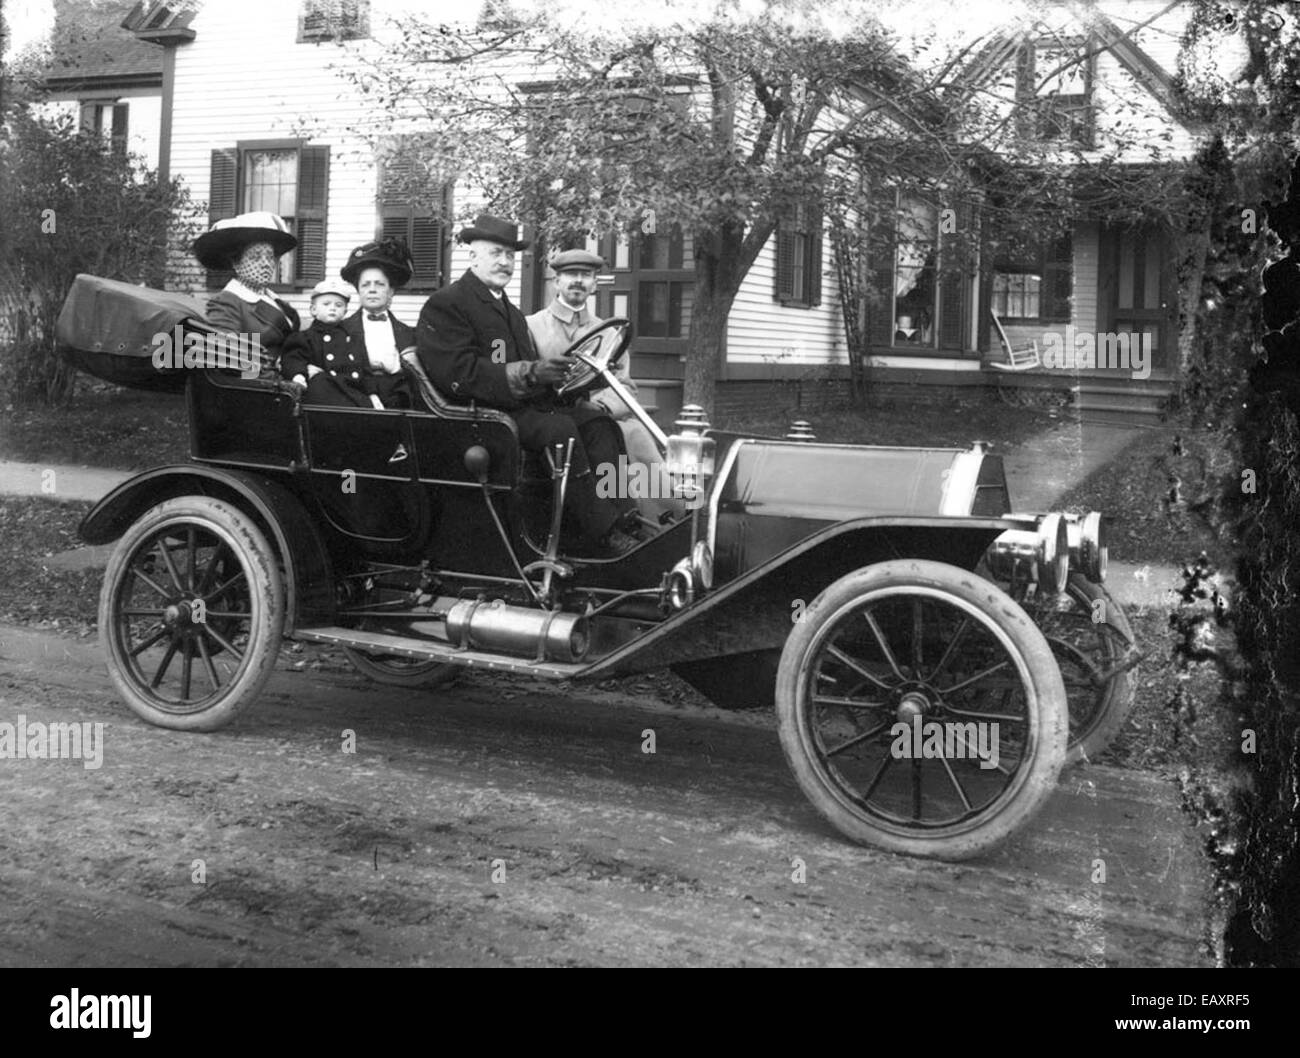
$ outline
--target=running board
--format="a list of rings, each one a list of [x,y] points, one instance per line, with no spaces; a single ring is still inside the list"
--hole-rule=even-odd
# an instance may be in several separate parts
[[[405,637],[331,626],[294,629],[291,639],[348,647],[371,653],[392,655],[419,660],[433,660],[472,668],[477,667],[551,679],[573,678],[588,668],[588,664],[530,660],[470,649],[461,649],[452,645],[431,641],[424,642]]]

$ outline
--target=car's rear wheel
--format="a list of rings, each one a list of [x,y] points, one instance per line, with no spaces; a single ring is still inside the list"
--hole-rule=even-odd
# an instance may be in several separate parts
[[[962,860],[991,848],[1023,826],[1049,798],[1064,760],[1068,717],[1064,684],[1048,643],[1025,612],[1002,590],[972,573],[934,561],[899,560],[868,567],[839,579],[818,596],[796,624],[782,653],[775,694],[782,747],[804,793],[837,830],[854,840],[905,854]]]
[[[99,629],[112,683],[132,710],[151,723],[179,730],[214,730],[228,723],[257,696],[276,665],[287,605],[276,556],[260,529],[245,515],[224,501],[207,496],[186,496],[163,502],[144,513],[124,534],[110,558],[100,596]]]
[[[368,653],[356,648],[344,646],[343,651],[349,662],[360,672],[376,682],[387,685],[407,688],[434,687],[449,683],[456,678],[460,666],[434,661],[424,661],[393,655]]]

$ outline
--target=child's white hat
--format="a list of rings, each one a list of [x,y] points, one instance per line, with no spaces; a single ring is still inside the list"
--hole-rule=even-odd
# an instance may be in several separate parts
[[[338,278],[326,278],[316,284],[313,289],[311,297],[313,301],[318,296],[325,294],[332,294],[342,297],[346,302],[351,300],[355,292],[354,286]]]

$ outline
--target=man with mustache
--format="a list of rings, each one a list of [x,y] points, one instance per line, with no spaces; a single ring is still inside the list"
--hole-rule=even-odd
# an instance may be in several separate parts
[[[578,339],[603,322],[587,306],[588,299],[596,292],[598,273],[606,267],[604,259],[583,249],[573,248],[558,252],[550,262],[555,278],[555,298],[548,306],[525,318],[539,354],[543,357],[559,356]],[[641,509],[653,518],[681,507],[673,501],[673,484],[666,472],[664,457],[651,433],[635,416],[630,407],[610,390],[604,389],[592,395],[592,401],[607,411],[620,427],[629,463],[643,464],[647,474],[658,480],[646,490],[648,495],[639,497]],[[628,370],[628,358],[627,354],[613,373],[634,398],[638,389]]]
[[[557,402],[554,386],[564,381],[572,362],[560,356],[538,357],[524,317],[504,293],[514,271],[515,254],[530,244],[519,239],[517,224],[484,213],[458,236],[469,247],[470,267],[459,279],[433,294],[424,305],[417,327],[417,355],[432,384],[450,400],[474,401],[509,412],[517,424],[521,446],[528,451],[547,451],[574,441],[566,508],[588,542],[612,558],[624,555],[639,544],[621,529],[635,503],[597,497],[593,465],[616,464],[623,448],[618,428],[604,411],[585,401],[565,405]]]

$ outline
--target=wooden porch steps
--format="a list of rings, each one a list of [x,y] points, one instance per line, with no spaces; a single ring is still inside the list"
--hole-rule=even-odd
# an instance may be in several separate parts
[[[1166,406],[1174,388],[1172,380],[1112,378],[1085,378],[1080,379],[1071,386],[1072,409],[1089,420],[1119,424],[1154,425],[1163,421]]]
[[[1070,410],[1092,421],[1120,424],[1153,425],[1162,421],[1169,400],[1174,391],[1174,379],[1166,377],[1135,379],[1120,375],[1078,374],[1047,370],[1016,372],[999,372],[995,378],[992,371],[983,372],[987,381],[1003,391],[1010,389],[1025,391],[1050,390],[1070,393]]]

